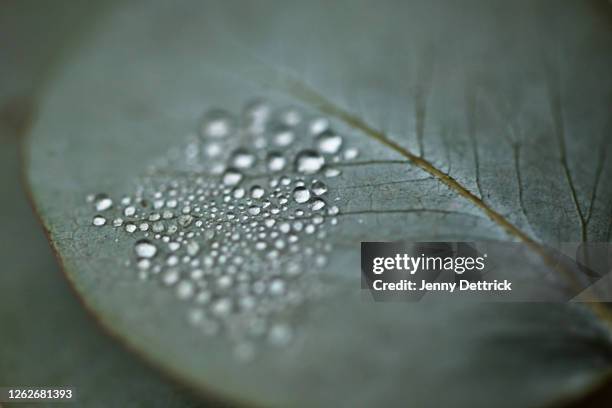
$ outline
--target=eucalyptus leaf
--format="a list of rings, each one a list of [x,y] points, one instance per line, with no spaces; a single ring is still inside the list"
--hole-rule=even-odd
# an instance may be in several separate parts
[[[610,241],[612,191],[609,152],[610,28],[592,5],[497,1],[431,2],[192,2],[120,5],[104,19],[50,80],[28,142],[28,178],[36,206],[73,284],[104,325],[145,356],[196,387],[257,405],[299,406],[328,405],[365,406],[375,404],[423,406],[539,406],[579,395],[610,370],[609,325],[586,307],[566,304],[449,304],[433,299],[411,304],[371,303],[360,294],[359,242],[393,240],[517,240],[529,244],[540,263],[538,247],[570,241]],[[328,294],[311,298],[290,316],[296,339],[284,348],[262,348],[250,363],[237,360],[227,335],[205,336],[185,320],[186,303],[162,286],[141,281],[130,263],[135,238],[119,229],[95,227],[87,194],[105,193],[116,200],[137,190],[147,169],[170,149],[180,153],[208,109],[222,108],[237,113],[255,96],[264,97],[277,107],[292,105],[309,117],[321,112],[359,157],[336,163],[342,174],[326,178],[330,197],[338,197],[338,223],[321,239],[332,247],[318,275]],[[207,174],[178,175],[183,169],[180,157],[145,177],[154,184],[157,177],[193,184],[203,177],[213,183],[224,183],[224,177]]]

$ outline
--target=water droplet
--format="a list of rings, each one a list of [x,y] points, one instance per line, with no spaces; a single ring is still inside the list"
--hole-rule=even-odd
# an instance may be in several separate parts
[[[269,287],[269,291],[271,295],[275,296],[279,296],[285,293],[285,282],[280,279],[275,279],[270,283]]]
[[[187,252],[190,256],[194,256],[197,255],[200,249],[200,245],[195,241],[192,241],[188,243],[186,248]]]
[[[263,197],[265,193],[265,190],[260,186],[256,185],[251,188],[250,193],[251,197],[255,199],[259,199]]]
[[[280,126],[273,131],[274,136],[273,137],[273,141],[275,145],[282,147],[290,146],[293,142],[295,138],[295,133],[290,127],[286,126]]]
[[[97,194],[94,198],[94,205],[96,210],[99,211],[103,211],[107,210],[111,208],[113,204],[113,203],[112,199],[107,195],[102,193],[101,194]]]
[[[188,299],[192,297],[194,293],[194,286],[191,282],[184,280],[177,285],[176,289],[176,293],[180,300],[181,299]]]
[[[283,170],[286,165],[286,161],[285,157],[281,154],[277,152],[271,152],[268,156],[266,161],[267,163],[267,167],[270,171],[275,172],[277,172]]]
[[[231,313],[232,307],[232,303],[230,299],[226,298],[221,298],[216,301],[212,306],[212,311],[215,315],[220,316],[225,316]]]
[[[290,343],[292,338],[292,332],[290,327],[284,324],[277,324],[271,327],[268,335],[268,339],[271,344],[275,346],[284,346]]]
[[[305,203],[309,200],[311,196],[310,192],[307,188],[303,187],[296,187],[293,192],[293,197],[296,202],[302,204],[300,203]]]
[[[311,210],[314,211],[318,211],[325,207],[326,204],[324,200],[320,198],[315,198],[310,205]]]
[[[326,168],[324,173],[326,177],[327,177],[331,178],[339,176],[341,173],[341,171],[339,169],[335,168]]]
[[[325,154],[336,154],[340,150],[343,141],[341,136],[330,130],[326,130],[317,137],[317,147],[319,151]]]
[[[213,109],[204,114],[201,124],[201,136],[205,138],[218,138],[227,137],[231,132],[232,134],[235,124],[232,115],[226,111],[219,109]]]
[[[136,208],[133,206],[129,206],[125,208],[123,212],[125,217],[130,217],[134,216],[136,212]]]
[[[351,160],[357,158],[359,154],[359,150],[356,148],[349,148],[347,149],[346,149],[343,155],[345,160]]]
[[[270,106],[262,99],[256,99],[246,104],[243,111],[243,117],[246,125],[249,130],[254,133],[262,133],[265,129],[265,124],[269,117],[271,112]]]
[[[255,164],[256,158],[254,154],[243,148],[241,148],[234,151],[232,155],[231,162],[233,167],[240,169],[244,169],[251,168]]]
[[[297,109],[289,107],[283,110],[279,115],[281,122],[288,126],[292,127],[296,126],[301,122],[302,118],[300,113]]]
[[[126,232],[131,233],[135,232],[137,230],[137,226],[133,223],[126,223],[124,228]]]
[[[148,240],[142,239],[136,242],[134,246],[134,250],[138,258],[151,258],[155,256],[157,252],[157,247]]]
[[[103,226],[105,225],[107,221],[106,218],[100,215],[97,215],[93,217],[92,224],[95,226]]]
[[[295,165],[296,171],[300,173],[307,174],[313,174],[317,172],[322,168],[325,163],[325,159],[320,154],[313,150],[303,150],[296,156]]]
[[[222,179],[224,184],[228,186],[232,186],[236,185],[241,182],[243,176],[241,172],[237,170],[232,168],[228,168],[223,175]]]
[[[311,121],[309,125],[309,130],[312,135],[318,135],[322,133],[328,129],[330,125],[329,120],[325,118],[321,117],[311,120]]]
[[[249,214],[253,215],[257,215],[260,214],[261,210],[261,208],[257,206],[253,205],[254,206],[250,206],[248,210]]]
[[[324,194],[328,191],[327,185],[321,181],[320,180],[316,180],[312,182],[311,188],[312,190],[315,195],[320,196]]]

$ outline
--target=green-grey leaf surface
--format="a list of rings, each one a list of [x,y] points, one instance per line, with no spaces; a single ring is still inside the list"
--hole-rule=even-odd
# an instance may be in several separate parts
[[[477,206],[349,123],[333,118],[334,124],[361,153],[357,164],[342,166],[342,176],[329,180],[330,191],[340,198],[340,222],[327,238],[334,248],[320,278],[334,294],[312,303],[295,319],[296,341],[285,349],[265,349],[249,365],[235,360],[224,336],[206,337],[185,322],[185,305],[161,287],[143,284],[126,264],[133,240],[115,230],[91,227],[91,208],[83,201],[87,193],[105,192],[116,198],[128,192],[151,161],[184,142],[206,108],[223,107],[236,111],[252,96],[265,96],[275,104],[291,103],[315,109],[273,80],[289,75],[328,98],[333,103],[454,178],[534,242],[552,245],[568,241],[609,241],[612,190],[609,159],[610,45],[612,39],[608,21],[599,14],[609,6],[544,2],[355,2],[185,2],[119,5],[49,81],[28,145],[28,177],[36,205],[71,281],[103,324],[148,358],[197,387],[243,401],[272,406],[346,405],[477,406],[538,406],[582,393],[610,369],[610,341],[607,323],[598,321],[586,307],[560,304],[446,304],[437,300],[406,304],[375,304],[360,297],[359,242],[382,240],[519,240]]]

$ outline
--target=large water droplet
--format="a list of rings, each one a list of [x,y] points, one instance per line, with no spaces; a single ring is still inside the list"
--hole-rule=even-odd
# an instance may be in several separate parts
[[[296,157],[295,164],[295,168],[297,172],[305,174],[313,174],[319,171],[323,167],[325,163],[325,159],[317,152],[313,150],[302,150]]]

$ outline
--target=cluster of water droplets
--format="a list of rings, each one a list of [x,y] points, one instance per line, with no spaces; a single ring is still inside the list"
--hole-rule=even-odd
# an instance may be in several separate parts
[[[287,107],[274,110],[266,101],[256,100],[246,104],[239,117],[218,108],[205,113],[198,128],[187,144],[173,149],[151,165],[146,174],[138,181],[133,193],[116,200],[103,193],[87,196],[96,211],[91,224],[96,227],[111,227],[131,236],[133,241],[129,262],[142,281],[154,281],[174,292],[176,297],[189,305],[187,316],[191,325],[208,335],[223,335],[232,342],[237,358],[252,359],[259,343],[281,346],[289,344],[295,336],[295,313],[308,301],[319,295],[323,289],[317,278],[332,248],[327,236],[338,222],[338,200],[328,186],[331,179],[341,173],[336,164],[356,158],[359,151],[346,145],[346,139],[333,130],[328,118],[308,116],[297,108]]]

